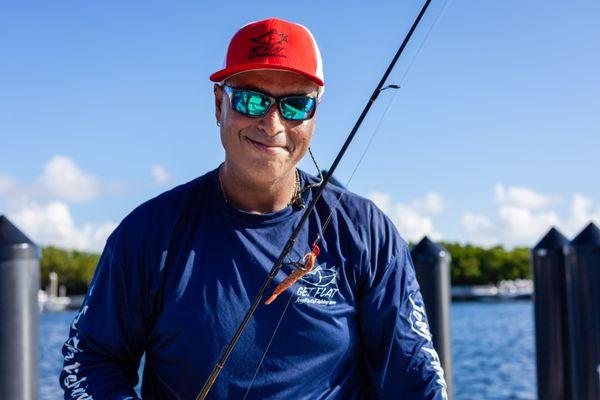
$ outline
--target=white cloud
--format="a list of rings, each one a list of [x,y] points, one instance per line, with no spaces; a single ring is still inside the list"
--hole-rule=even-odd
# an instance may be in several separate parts
[[[559,227],[565,231],[563,233],[571,236],[575,235],[581,231],[590,222],[594,222],[600,226],[600,205],[595,206],[592,200],[580,193],[575,193],[572,198],[570,204],[570,218],[565,222],[560,224]]]
[[[155,182],[155,184],[159,185],[163,185],[167,183],[171,180],[171,178],[165,167],[161,165],[156,164],[151,167],[151,173]]]
[[[423,198],[414,199],[406,204],[393,202],[390,195],[380,192],[371,192],[368,197],[385,213],[389,216],[402,236],[406,239],[413,242],[419,241],[426,235],[431,239],[436,241],[441,239],[441,234],[434,229],[433,222],[430,215],[440,212],[443,207],[443,200],[441,196],[434,192],[430,192]]]
[[[88,201],[98,196],[101,190],[100,184],[94,176],[80,169],[72,159],[62,156],[56,155],[46,163],[40,176],[35,179],[33,185],[21,185],[10,176],[0,172],[0,198],[4,200],[2,207],[8,218],[14,223],[29,237],[39,245],[54,245],[65,248],[98,252],[101,251],[109,234],[114,230],[116,224],[110,221],[76,224],[70,211],[68,203],[78,203]]]
[[[444,204],[443,199],[438,193],[434,192],[428,192],[424,198],[418,198],[411,201],[411,206],[415,209],[425,213],[432,214],[439,214],[443,209]]]
[[[502,206],[498,211],[499,222],[498,223],[498,234],[500,243],[511,245],[525,244],[530,245],[534,245],[537,240],[541,238],[550,227],[559,224],[560,221],[556,213],[552,211],[546,212],[535,212],[523,207],[509,206]]]
[[[479,244],[486,246],[490,246],[496,244],[497,242],[494,225],[492,221],[483,215],[478,215],[466,212],[463,215],[461,219],[461,224],[470,235],[476,237]]]
[[[116,227],[115,223],[108,221],[100,223],[86,223],[80,226],[76,226],[67,204],[59,201],[55,201],[45,204],[40,204],[32,201],[28,201],[20,204],[13,204],[12,208],[8,213],[8,218],[14,223],[30,238],[39,245],[54,245],[65,248],[97,252],[101,251],[109,235]]]
[[[493,228],[493,224],[486,216],[469,213],[464,213],[462,219],[462,224],[468,231],[475,232],[473,231],[492,230]]]
[[[513,206],[533,210],[543,208],[557,200],[550,196],[538,193],[531,189],[522,187],[517,187],[515,186],[507,188],[500,184],[496,184],[494,188],[496,202],[501,205]]]
[[[1,172],[0,173],[0,197],[6,197],[13,196],[19,192],[19,186],[15,180],[10,176]]]
[[[562,231],[566,236],[571,237],[578,232],[590,221],[600,222],[600,207],[594,208],[592,200],[578,193],[573,196],[570,206],[570,214],[565,218],[560,218],[556,211],[549,209],[549,206],[558,202],[558,197],[539,193],[532,189],[521,187],[508,187],[498,184],[494,187],[495,199],[498,206],[495,220],[482,215],[465,212],[462,217],[461,224],[467,233],[466,238],[469,242],[486,246],[500,244],[511,246],[522,245],[533,246],[553,225]]]
[[[35,187],[35,192],[51,198],[80,203],[91,200],[100,194],[100,185],[97,179],[92,175],[80,169],[72,159],[63,156],[55,155],[45,166],[42,174],[37,180]]]

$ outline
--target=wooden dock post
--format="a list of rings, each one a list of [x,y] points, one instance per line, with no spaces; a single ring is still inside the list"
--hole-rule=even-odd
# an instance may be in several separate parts
[[[536,343],[537,379],[538,400],[571,400],[570,362],[567,314],[564,248],[568,243],[568,239],[553,227],[547,233],[531,251],[531,265],[534,282],[535,337]]]

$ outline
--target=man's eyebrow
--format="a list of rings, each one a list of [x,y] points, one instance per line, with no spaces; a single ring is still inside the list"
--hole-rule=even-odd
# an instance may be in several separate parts
[[[235,87],[238,89],[242,89],[255,91],[270,95],[272,95],[271,94],[263,89],[253,85],[249,84],[246,84],[242,85],[236,85]]]

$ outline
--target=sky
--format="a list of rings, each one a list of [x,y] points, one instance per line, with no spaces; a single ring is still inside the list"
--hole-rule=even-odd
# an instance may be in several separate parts
[[[330,165],[423,3],[409,0],[382,2],[280,2],[165,2],[69,1],[0,3],[0,211],[38,243],[100,252],[109,233],[136,206],[162,192],[216,168],[224,157],[215,122],[210,74],[220,69],[230,37],[245,23],[273,16],[300,23],[311,29],[323,54],[326,88],[320,108],[312,148],[323,169]],[[434,1],[387,83],[401,83],[401,89],[382,92],[335,176],[351,190],[376,202],[392,219],[403,237],[414,242],[426,235],[433,239],[482,245],[533,246],[553,225],[571,239],[592,220],[600,225],[600,24],[600,3],[587,1]],[[371,137],[373,141],[351,180],[347,183]],[[300,166],[309,173],[316,172],[307,157]]]

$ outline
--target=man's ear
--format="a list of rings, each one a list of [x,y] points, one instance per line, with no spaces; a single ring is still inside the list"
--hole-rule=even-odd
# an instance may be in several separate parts
[[[223,91],[221,86],[217,84],[214,84],[213,91],[214,89],[215,105],[215,114],[216,122],[220,124],[221,118],[221,110]]]

